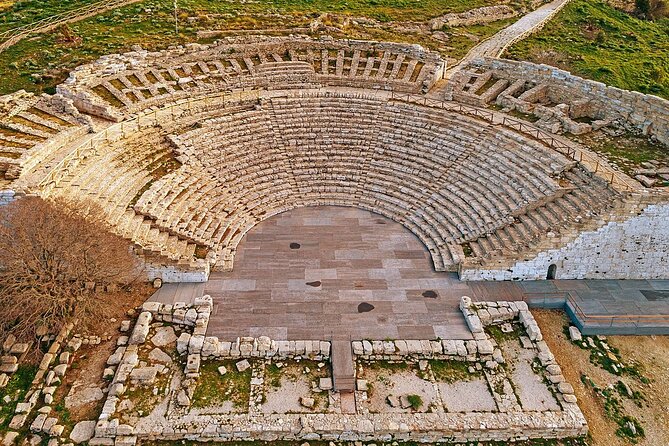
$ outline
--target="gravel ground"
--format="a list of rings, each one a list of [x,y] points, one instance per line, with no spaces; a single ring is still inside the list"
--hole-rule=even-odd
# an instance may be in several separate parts
[[[524,349],[519,346],[517,341],[513,340],[502,344],[502,350],[505,358],[511,362],[511,368],[512,372],[510,377],[513,383],[523,409],[532,411],[561,410],[561,409],[551,392],[543,381],[543,376],[536,374],[532,368],[532,363],[536,357],[534,350]]]
[[[265,393],[266,401],[261,407],[261,411],[266,414],[273,413],[306,413],[316,411],[305,407],[300,404],[300,397],[314,397],[315,394],[311,391],[311,383],[304,377],[300,377],[296,380],[292,380],[286,377],[281,377],[281,386],[277,388],[268,388]]]
[[[624,361],[638,360],[643,368],[642,375],[652,380],[646,385],[631,377],[621,378],[634,390],[641,391],[647,400],[645,405],[639,409],[630,399],[623,399],[626,413],[639,419],[646,433],[646,438],[639,440],[638,445],[645,446],[669,446],[669,336],[611,336],[607,338],[610,345],[619,349]],[[562,311],[532,310],[539,324],[546,341],[561,367],[566,378],[574,386],[579,402],[579,406],[585,415],[590,429],[592,446],[622,446],[631,444],[616,436],[615,432],[618,426],[606,417],[602,401],[580,382],[580,377],[583,372],[590,377],[600,386],[605,386],[622,379],[589,362],[589,352],[581,349],[571,343],[563,333],[563,327],[568,320]]]
[[[412,370],[393,373],[388,373],[388,371],[375,369],[365,369],[365,378],[371,383],[373,383],[373,390],[368,400],[364,403],[369,411],[378,413],[389,412],[412,412],[411,408],[403,409],[400,407],[390,407],[385,400],[390,395],[398,397],[405,395],[419,395],[423,403],[417,412],[426,412],[431,404],[437,400],[438,398],[434,385],[430,382],[422,379]],[[379,376],[385,377],[379,380]]]
[[[468,381],[460,381],[453,383],[440,383],[438,384],[442,400],[448,412],[467,412],[471,411],[482,412],[496,411],[497,407],[494,399],[490,391],[485,378],[481,377]]]

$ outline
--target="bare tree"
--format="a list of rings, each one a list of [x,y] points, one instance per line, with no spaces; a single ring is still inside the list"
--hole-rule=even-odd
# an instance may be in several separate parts
[[[67,322],[76,319],[83,323],[88,323],[102,316],[113,302],[109,302],[104,289],[128,286],[140,273],[140,263],[133,254],[129,242],[107,231],[99,208],[88,203],[84,205],[63,200],[47,201],[34,197],[26,197],[0,208],[0,340],[9,332],[20,338],[26,339],[34,335],[37,327],[42,326],[54,333]]]

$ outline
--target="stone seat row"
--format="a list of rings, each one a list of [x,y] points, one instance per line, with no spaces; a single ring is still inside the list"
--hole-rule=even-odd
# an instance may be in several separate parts
[[[344,168],[340,173],[343,177],[350,181],[351,179],[351,173],[350,169]],[[384,189],[389,190],[397,186],[392,182],[386,181],[385,183],[381,182],[380,184],[382,185]],[[250,175],[252,179],[257,177],[257,170]],[[163,207],[166,203],[161,203],[161,207]],[[407,181],[412,180],[410,175]],[[392,172],[388,177],[392,178]],[[306,162],[305,164],[314,164],[312,163]],[[371,178],[373,175],[368,174]],[[317,182],[315,179],[312,181]],[[352,167],[356,167],[354,164]],[[231,180],[235,180],[232,177]],[[258,186],[256,183],[254,186]],[[351,160],[354,162],[356,160]],[[313,169],[313,165],[311,168]],[[335,177],[338,175],[334,175]]]
[[[571,182],[571,187],[562,196],[517,216],[509,225],[471,241],[467,244],[471,250],[472,255],[479,263],[494,260],[498,258],[525,252],[532,246],[544,241],[550,232],[549,239],[559,239],[560,234],[582,221],[587,222],[590,218],[595,218],[611,208],[618,197],[616,193],[599,179],[578,166],[564,173],[565,180]]]
[[[612,120],[605,117],[606,113],[597,102],[572,95],[567,95],[550,87],[546,84],[537,83],[531,79],[513,79],[497,78],[498,74],[490,70],[481,73],[464,70],[455,77],[450,87],[454,99],[463,102],[482,106],[492,103],[510,110],[515,110],[529,116],[525,119],[533,120],[535,125],[554,133],[560,133],[565,132],[577,135],[589,132],[608,125]],[[588,122],[581,122],[583,117]]]
[[[148,145],[149,150],[143,145],[131,155],[127,150],[128,146],[124,144],[111,147],[101,147],[99,153],[66,177],[55,190],[56,195],[78,200],[88,200],[100,206],[106,214],[106,220],[117,234],[132,240],[144,249],[158,253],[174,261],[181,261],[192,258],[196,245],[180,237],[157,229],[149,219],[128,210],[128,206],[136,195],[152,181],[153,170],[159,169],[169,155],[164,146],[158,145]],[[105,171],[110,170],[113,174],[108,181],[99,181],[104,174],[101,170]]]
[[[81,129],[83,124],[70,114],[56,109],[48,96],[31,96],[22,100],[17,99],[15,103],[17,107],[7,116],[0,116],[2,124],[0,128],[0,174],[9,179],[18,178],[23,168],[23,164],[32,156],[38,161],[48,155],[49,149],[45,148],[63,135],[68,136],[71,130]]]
[[[177,231],[185,231],[185,235],[210,246],[228,243],[239,233],[238,228],[257,223],[266,214],[268,205],[275,205],[271,198],[283,193],[287,197],[295,194],[295,181],[300,191],[323,186],[324,191],[334,190],[342,185],[342,178],[353,185],[342,192],[342,196],[375,195],[374,202],[377,207],[379,202],[404,198],[415,183],[417,169],[409,169],[405,175],[408,188],[398,189],[397,177],[401,172],[390,172],[375,179],[377,168],[362,170],[357,156],[342,157],[337,160],[345,166],[327,166],[332,175],[323,179],[314,178],[313,173],[319,169],[313,162],[319,156],[295,160],[296,154],[292,152],[290,157],[269,158],[274,162],[270,165],[262,157],[263,151],[253,151],[252,160],[248,160],[250,147],[243,146],[237,149],[225,163],[223,178],[227,192],[223,193],[217,179],[211,179],[206,186],[201,184],[194,188],[192,178],[185,175],[174,175],[171,187],[161,183],[141,197],[137,207],[139,212],[151,215],[158,209],[165,211],[155,216],[158,224],[170,227]],[[432,234],[437,240],[434,245],[443,245],[463,237],[463,230],[471,234],[470,228],[480,226],[479,220],[489,225],[481,227],[479,231],[488,231],[496,226],[508,223],[508,219],[493,219],[485,215],[485,211],[491,207],[490,201],[484,205],[477,205],[466,211],[452,205],[450,200],[442,199],[447,204],[441,207],[450,213],[433,217],[429,214],[441,203],[432,196],[430,203],[424,206],[428,209],[416,224],[425,228],[423,232]],[[229,116],[215,123],[239,124],[220,133],[229,136],[233,131],[250,123],[264,123],[267,118],[261,116],[263,111],[253,110],[254,117],[236,120]],[[197,142],[189,146],[192,153],[204,140],[214,119],[210,120],[194,131],[197,135]],[[256,140],[246,139],[247,143],[259,146],[275,141],[275,137],[259,135],[255,130],[245,130],[244,134],[256,134]],[[184,198],[181,203],[175,204],[160,198],[150,199],[152,190],[160,197],[160,191],[175,191],[170,194],[163,194],[163,198]],[[240,206],[245,197],[238,194],[246,192],[246,201],[260,197],[270,197],[267,204],[259,200],[257,205]],[[493,184],[478,177],[468,181],[472,185]],[[457,221],[457,213],[461,223],[442,231],[445,222]],[[489,190],[482,194],[480,190],[475,194],[483,197],[494,196],[500,192]],[[463,196],[459,201],[466,207],[472,203],[472,196]],[[406,214],[412,209],[404,203],[404,209],[395,202],[392,206]],[[205,150],[203,155],[209,156],[224,152],[213,149]],[[187,132],[180,135],[181,141],[189,141],[191,135]],[[512,207],[508,206],[495,217],[507,215]],[[233,169],[229,166],[233,163],[239,164],[245,158],[247,163]],[[237,212],[231,215],[230,210],[243,207],[245,212]],[[531,196],[523,200],[523,205],[538,197]],[[308,175],[299,175],[300,164]],[[399,190],[394,199],[390,195],[393,190]],[[226,144],[235,137],[223,140],[220,144]],[[304,144],[299,144],[300,152],[304,152]],[[396,165],[397,158],[390,162],[390,166]],[[216,217],[202,217],[211,213]],[[359,183],[364,172],[364,183]],[[211,173],[222,171],[214,168]],[[345,152],[345,148],[339,148],[339,152]],[[209,143],[219,143],[210,139]],[[171,213],[177,209],[179,214]],[[229,183],[238,183],[236,187]]]
[[[75,96],[75,90],[84,90],[95,99],[121,110],[140,110],[156,103],[164,102],[173,96],[185,96],[197,90],[211,90],[232,87],[256,86],[263,83],[262,78],[272,79],[271,87],[276,88],[277,81],[286,87],[300,88],[302,82],[321,82],[338,85],[356,85],[359,79],[365,87],[370,85],[383,86],[388,82],[400,82],[404,89],[418,91],[425,80],[435,68],[436,61],[427,63],[405,53],[388,51],[336,50],[321,49],[315,50],[278,52],[274,49],[255,48],[238,54],[222,51],[211,51],[200,54],[194,52],[190,57],[172,58],[152,58],[148,64],[128,64],[126,70],[113,70],[114,74],[104,72],[99,75],[79,76],[80,81],[60,90],[65,94]],[[291,81],[291,77],[302,80],[299,82]]]

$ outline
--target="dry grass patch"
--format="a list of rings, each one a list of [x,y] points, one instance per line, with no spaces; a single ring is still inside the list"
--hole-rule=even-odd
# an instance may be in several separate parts
[[[228,402],[232,403],[234,407],[237,411],[247,411],[250,399],[252,367],[242,372],[238,372],[234,361],[207,362],[203,363],[200,369],[200,376],[192,400],[192,407],[197,408],[213,407]],[[217,369],[222,366],[226,367],[227,372],[222,376]]]

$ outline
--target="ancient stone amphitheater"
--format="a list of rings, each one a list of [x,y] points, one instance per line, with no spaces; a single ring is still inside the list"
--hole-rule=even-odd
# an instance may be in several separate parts
[[[133,241],[150,264],[150,275],[168,281],[205,281],[211,269],[232,270],[236,248],[250,228],[269,217],[297,207],[320,205],[350,206],[369,210],[397,221],[420,238],[429,251],[435,271],[458,271],[466,279],[545,279],[550,267],[559,278],[666,278],[669,272],[669,195],[663,187],[647,187],[615,169],[587,149],[558,134],[580,134],[608,126],[632,129],[669,144],[669,106],[659,98],[613,89],[549,67],[493,59],[477,60],[445,81],[445,61],[416,45],[300,38],[233,38],[209,46],[189,45],[154,53],[141,50],[105,57],[75,70],[54,96],[19,93],[2,97],[0,142],[0,184],[5,202],[22,193],[91,201],[103,206],[111,230]],[[534,123],[511,115],[516,111],[537,116]]]

